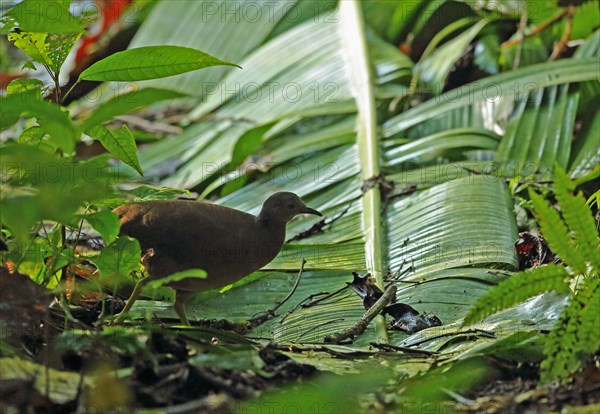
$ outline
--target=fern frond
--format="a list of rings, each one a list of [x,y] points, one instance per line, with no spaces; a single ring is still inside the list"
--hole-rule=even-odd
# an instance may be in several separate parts
[[[587,282],[590,286],[591,299],[580,313],[581,321],[581,333],[578,338],[582,347],[582,351],[591,354],[596,353],[600,348],[600,279],[596,278],[591,278],[589,282]]]
[[[534,214],[540,226],[541,231],[553,251],[578,274],[585,274],[587,269],[583,255],[572,242],[567,228],[557,211],[541,196],[530,189],[529,194],[531,200],[534,208]]]
[[[596,231],[594,220],[591,211],[586,205],[585,199],[581,193],[575,195],[571,193],[574,189],[574,184],[567,175],[560,167],[555,166],[555,185],[556,197],[561,210],[562,215],[566,224],[573,235],[573,241],[581,252],[585,260],[590,262],[594,273],[598,274],[600,270],[600,240]]]
[[[506,309],[531,297],[545,292],[554,290],[560,293],[568,291],[569,287],[565,280],[569,274],[564,266],[550,264],[512,275],[508,279],[504,280],[478,299],[477,301],[471,308],[463,323],[463,326],[480,320],[500,310]]]
[[[561,316],[547,338],[544,350],[546,357],[541,365],[541,379],[544,383],[557,378],[564,378],[579,368],[582,356],[592,354],[600,350],[600,334],[599,330],[600,318],[600,279],[596,277],[584,278],[584,284],[577,294],[573,296],[569,304],[563,310]]]

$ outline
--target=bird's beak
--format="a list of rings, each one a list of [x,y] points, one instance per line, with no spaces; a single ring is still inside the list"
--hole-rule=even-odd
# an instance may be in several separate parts
[[[319,216],[323,216],[324,215],[315,209],[311,208],[307,206],[306,206],[302,213],[311,214]]]

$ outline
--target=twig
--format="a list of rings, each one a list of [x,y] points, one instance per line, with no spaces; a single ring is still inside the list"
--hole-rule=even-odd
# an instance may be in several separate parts
[[[315,223],[309,228],[299,233],[286,241],[288,243],[295,241],[301,240],[310,236],[314,234],[322,233],[324,227],[332,224],[336,221],[343,217],[349,210],[354,202],[354,201],[346,205],[345,209],[336,216],[330,219],[329,220],[325,217]]]
[[[441,338],[450,336],[454,336],[474,334],[478,334],[484,337],[491,338],[496,338],[493,332],[487,331],[482,329],[474,328],[475,329],[470,329],[463,331],[451,332],[445,333],[427,338],[421,340],[417,342],[410,344],[410,346],[416,346],[429,341]]]
[[[353,326],[343,331],[328,335],[323,339],[327,343],[339,343],[346,339],[351,339],[363,333],[366,329],[368,325],[395,297],[397,290],[395,286],[391,285],[390,284],[383,294],[371,308],[369,308],[362,318]]]
[[[422,350],[414,349],[406,347],[388,344],[372,342],[370,345],[383,351],[394,351],[394,352],[398,351],[409,354],[416,355],[421,355],[427,357],[434,356],[439,354],[438,352]]]
[[[63,95],[62,100],[64,102],[69,94],[70,94],[73,89],[78,85],[81,80],[79,77],[77,80],[67,92]]]
[[[289,300],[295,292],[300,282],[306,260],[302,258],[299,272],[294,284],[291,290],[283,300],[276,303],[276,304],[273,308],[266,311],[262,312],[263,314],[259,316],[255,315],[249,320],[250,326],[254,327],[258,326],[265,322],[269,319],[275,316],[275,311],[280,308],[283,304]]]
[[[289,316],[299,308],[308,308],[316,305],[341,293],[349,287],[347,285],[331,293],[327,292],[321,292],[312,294],[304,299],[300,302],[293,308],[281,319],[280,323],[283,323],[285,319]],[[320,298],[315,300],[311,300],[318,296],[324,296]],[[311,302],[304,303],[309,300]]]
[[[568,8],[562,11],[545,22],[542,23],[534,28],[530,31],[524,34],[522,38],[508,40],[502,43],[501,47],[508,47],[513,46],[523,41],[527,38],[534,36],[538,34],[559,21],[565,16],[570,13]]]
[[[556,44],[550,57],[548,61],[552,61],[558,58],[564,49],[567,45],[570,39],[572,32],[574,12],[574,7],[570,5],[567,9],[567,19],[564,33],[560,41]]]

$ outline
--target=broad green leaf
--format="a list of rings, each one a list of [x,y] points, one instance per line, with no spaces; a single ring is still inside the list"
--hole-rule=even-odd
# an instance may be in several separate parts
[[[141,186],[128,190],[124,190],[124,192],[134,195],[135,197],[134,202],[144,201],[157,200],[173,199],[179,196],[186,195],[190,195],[189,191],[175,188],[163,187],[157,187],[157,188],[146,186]]]
[[[55,74],[59,74],[63,64],[75,45],[82,35],[84,33],[80,32],[79,33],[53,34],[46,38],[46,42],[48,43],[48,55],[51,60],[51,69]]]
[[[119,130],[111,130],[100,125],[97,125],[86,130],[85,132],[93,138],[101,142],[104,147],[114,156],[118,158],[128,165],[132,167],[141,175],[143,174],[137,155],[137,150],[134,137],[129,129],[124,125]]]
[[[496,160],[505,163],[514,163],[523,169],[528,164],[533,166],[539,173],[548,175],[553,169],[555,162],[564,169],[567,165],[571,147],[571,143],[579,99],[579,94],[569,93],[569,84],[565,84],[536,90],[519,101],[508,123],[505,134],[501,141],[496,154]]]
[[[35,223],[44,220],[51,220],[70,225],[77,225],[73,221],[73,214],[86,204],[106,197],[112,193],[110,185],[114,180],[108,175],[106,163],[99,163],[94,160],[79,162],[60,158],[39,148],[30,145],[11,144],[0,147],[0,164],[4,167],[2,172],[4,185],[0,201],[1,220],[13,233],[18,239],[27,239]]]
[[[514,252],[514,243],[517,238],[517,229],[511,200],[506,187],[500,179],[487,175],[469,175],[464,177],[451,179],[446,182],[408,196],[399,198],[390,205],[387,210],[389,267],[393,273],[403,267],[414,266],[415,273],[407,275],[402,280],[420,281],[421,276],[435,274],[449,268],[459,268],[472,266],[511,269],[516,268],[516,258]],[[434,175],[444,170],[444,166],[434,166],[424,171],[425,175]],[[404,185],[401,181],[397,181],[398,186]]]
[[[81,217],[88,221],[93,228],[98,231],[107,245],[113,242],[116,238],[119,232],[120,225],[118,216],[115,214],[107,210],[103,210],[95,213],[87,214]]]
[[[34,61],[42,64],[48,67],[51,65],[52,60],[48,54],[49,50],[48,44],[46,42],[48,35],[47,33],[14,32],[13,32],[8,34],[8,40],[14,43],[16,47],[25,53]]]
[[[591,1],[586,1],[576,7],[575,10],[572,25],[571,39],[580,39],[585,38],[591,34],[595,30],[597,30],[600,23],[600,9],[598,6],[597,2]]]
[[[63,371],[45,366],[26,359],[17,357],[9,358],[4,357],[0,359],[0,375],[4,381],[29,381],[32,392],[46,395],[50,404],[63,405],[72,403],[77,397],[79,388],[83,382],[90,384],[90,380],[83,380],[79,374],[72,372]]]
[[[6,89],[6,95],[33,93],[41,99],[44,88],[44,85],[42,81],[38,79],[34,79],[20,78],[10,82]]]
[[[449,159],[455,157],[453,150],[462,153],[473,149],[482,150],[495,150],[500,139],[498,135],[488,130],[471,128],[457,128],[417,139],[405,144],[395,147],[391,147],[385,152],[387,164],[392,166],[407,162],[414,163],[424,163],[433,161],[444,157]]]
[[[5,128],[15,122],[21,116],[26,116],[37,119],[39,125],[45,133],[49,134],[52,142],[66,153],[70,154],[74,151],[75,145],[75,141],[79,138],[78,133],[73,123],[66,112],[58,106],[41,99],[37,94],[25,93],[20,93],[4,97],[0,97],[0,104],[2,107],[2,111],[0,124],[1,128]]]
[[[19,137],[18,142],[21,143],[37,147],[45,151],[53,154],[57,149],[56,144],[51,140],[49,136],[44,129],[38,126],[34,126],[23,131]]]
[[[136,81],[161,78],[218,65],[239,66],[235,64],[223,61],[195,49],[175,46],[147,46],[119,52],[97,62],[89,67],[80,74],[80,80],[113,81]]]
[[[587,115],[582,118],[582,130],[578,133],[578,138],[573,149],[572,156],[570,163],[570,173],[572,177],[582,177],[589,173],[600,164],[600,146],[598,143],[598,138],[600,135],[600,108],[587,108]]]
[[[83,28],[79,19],[73,16],[69,11],[61,2],[54,0],[23,0],[5,14],[17,23],[20,30],[26,32],[57,33],[63,33],[82,32]]]
[[[133,39],[129,47],[134,48],[164,44],[201,49],[209,54],[230,62],[240,62],[251,52],[263,43],[280,21],[295,25],[299,23],[295,15],[288,16],[287,13],[293,13],[296,0],[273,1],[269,0],[258,0],[251,3],[228,3],[221,1],[215,2],[202,0],[189,2],[173,1],[160,1],[154,6]],[[174,90],[204,99],[212,93],[221,93],[222,89],[218,85],[226,72],[235,71],[232,67],[216,66],[210,70],[192,72],[171,78],[153,80],[146,83],[150,86]],[[313,19],[316,8],[309,9],[304,0],[300,8]],[[251,13],[252,18],[248,19],[247,13]],[[251,68],[244,64],[245,71]],[[253,79],[249,76],[246,81]]]
[[[186,96],[186,95],[170,90],[151,88],[146,88],[141,90],[136,91],[116,96],[108,101],[103,103],[94,110],[92,114],[81,122],[82,128],[85,130],[103,122],[110,120],[116,116],[132,112],[157,102],[164,100],[172,100]]]
[[[141,250],[137,240],[129,237],[122,236],[117,238],[116,240],[102,249],[99,255],[88,257],[88,260],[95,264],[100,274],[100,282],[108,286],[112,287],[131,280],[130,273],[140,268],[140,262]]]
[[[265,134],[273,125],[273,123],[268,123],[249,130],[238,139],[233,149],[231,162],[233,166],[238,166],[251,154],[259,148],[264,139]]]
[[[384,122],[384,136],[389,137],[432,118],[442,115],[452,110],[468,106],[481,102],[494,102],[507,97],[511,99],[519,100],[533,91],[550,86],[596,79],[597,74],[600,70],[600,62],[595,58],[588,58],[578,59],[572,58],[529,66],[521,69],[485,78],[485,82],[474,82],[445,93],[396,116]]]

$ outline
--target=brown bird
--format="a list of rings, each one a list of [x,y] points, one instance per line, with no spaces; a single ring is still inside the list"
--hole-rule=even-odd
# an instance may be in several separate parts
[[[189,325],[185,310],[185,303],[198,291],[226,286],[261,268],[275,258],[281,249],[285,239],[286,225],[291,219],[300,214],[311,214],[322,216],[320,212],[307,206],[296,194],[289,192],[278,192],[269,197],[264,203],[258,217],[235,209],[205,202],[183,201],[152,201],[122,205],[113,210],[120,217],[121,233],[138,239],[143,251],[141,261],[148,275],[137,283],[124,309],[116,318],[114,323],[120,322],[136,300],[145,284],[152,280],[163,278],[174,273],[190,269],[204,269],[207,274],[205,279],[189,278],[167,284],[176,291],[174,307],[183,324]]]

